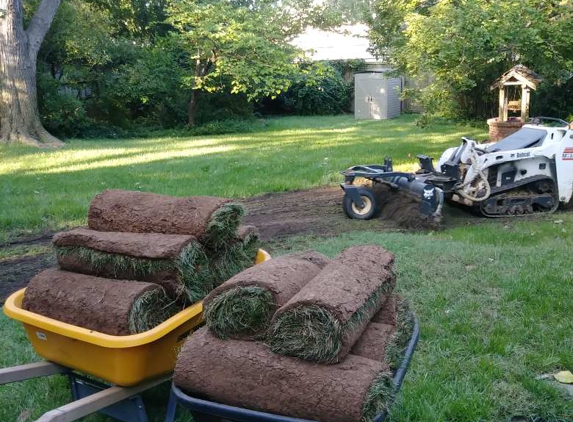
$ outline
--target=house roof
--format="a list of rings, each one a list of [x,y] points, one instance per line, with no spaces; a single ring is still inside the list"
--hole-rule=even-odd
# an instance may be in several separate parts
[[[541,76],[525,66],[520,64],[515,66],[506,72],[491,85],[490,88],[492,90],[510,85],[525,85],[531,89],[536,90],[538,84],[543,80]]]

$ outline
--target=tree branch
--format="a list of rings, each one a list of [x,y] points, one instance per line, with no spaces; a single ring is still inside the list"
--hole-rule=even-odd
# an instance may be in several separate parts
[[[26,31],[29,41],[29,46],[31,55],[36,56],[55,15],[62,0],[42,0],[31,21]]]

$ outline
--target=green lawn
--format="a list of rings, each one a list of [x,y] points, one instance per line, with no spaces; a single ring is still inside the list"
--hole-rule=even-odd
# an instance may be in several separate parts
[[[415,127],[413,115],[387,121],[355,121],[352,116],[271,119],[263,131],[240,135],[119,140],[71,140],[63,150],[41,150],[0,146],[0,242],[15,235],[84,224],[90,199],[101,190],[116,188],[147,191],[173,195],[208,195],[242,197],[274,191],[283,191],[341,182],[339,171],[351,165],[380,162],[386,154],[394,157],[397,167],[406,170],[410,168],[419,153],[438,155],[445,147],[457,144],[464,135],[484,137],[483,131],[465,127],[439,125],[423,130]]]
[[[510,220],[467,219],[469,224],[435,233],[355,232],[327,238],[301,237],[265,245],[275,255],[311,247],[332,256],[351,244],[377,243],[396,253],[399,272],[397,288],[411,301],[421,323],[421,340],[390,422],[499,422],[503,421],[568,422],[573,421],[573,400],[539,376],[573,367],[573,264],[571,260],[573,213],[561,213],[550,216]],[[239,196],[339,182],[338,170],[355,163],[378,161],[388,153],[406,170],[419,152],[437,155],[444,147],[456,143],[463,134],[481,137],[484,133],[460,127],[435,126],[425,131],[415,128],[411,116],[388,122],[355,122],[349,117],[344,117],[292,118],[273,121],[267,131],[248,135],[203,138],[119,141],[75,141],[63,151],[1,150],[0,176],[4,193],[0,216],[3,229],[14,232],[33,231],[83,223],[89,198],[104,187],[134,188],[180,195],[196,193]],[[24,422],[70,400],[65,379],[55,377],[0,387],[0,421],[13,421],[22,413]],[[0,319],[0,367],[39,360],[31,349],[20,325],[2,315]],[[162,421],[168,394],[165,385],[145,396],[153,422]],[[91,416],[87,422],[108,421],[102,416]],[[179,421],[191,421],[181,410]]]

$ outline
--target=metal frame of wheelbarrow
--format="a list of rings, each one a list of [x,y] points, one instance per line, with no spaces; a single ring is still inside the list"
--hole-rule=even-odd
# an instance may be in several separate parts
[[[219,422],[221,419],[236,422],[317,422],[295,418],[230,406],[189,396],[184,393],[176,386],[172,384],[168,408],[165,422],[173,422],[176,414],[177,406],[180,405],[190,410],[192,414],[193,418],[196,422]],[[409,366],[419,338],[419,324],[417,318],[415,318],[413,332],[405,352],[405,354],[400,366],[396,371],[393,378],[397,393],[400,389]],[[373,422],[383,422],[387,416],[386,412],[382,412],[373,419]]]
[[[0,369],[0,385],[59,374],[68,375],[73,401],[43,414],[36,422],[72,422],[97,411],[123,422],[149,422],[140,393],[156,386],[171,379],[171,373],[146,381],[130,387],[122,387],[102,383],[81,375],[66,367],[47,361]]]

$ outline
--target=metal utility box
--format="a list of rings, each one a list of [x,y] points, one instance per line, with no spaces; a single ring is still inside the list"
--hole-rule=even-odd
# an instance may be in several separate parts
[[[382,72],[365,72],[355,74],[355,105],[354,110],[356,119],[373,119],[377,120],[394,118],[399,116],[401,112],[401,102],[400,95],[402,87],[402,82],[401,78],[392,78],[388,77]]]

